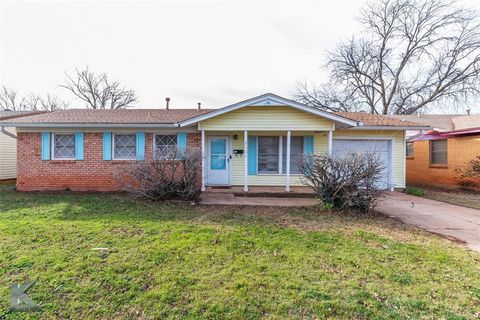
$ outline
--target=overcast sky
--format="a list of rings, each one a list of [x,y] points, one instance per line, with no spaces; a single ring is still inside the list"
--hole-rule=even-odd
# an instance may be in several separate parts
[[[355,19],[365,0],[324,0],[313,2],[179,2],[114,2],[110,1],[100,2],[1,2],[0,84],[17,89],[22,95],[31,92],[42,94],[53,93],[71,102],[73,107],[84,107],[83,103],[72,98],[68,92],[57,86],[65,81],[65,73],[87,66],[93,71],[106,73],[137,92],[139,97],[138,107],[147,108],[164,107],[164,97],[171,97],[174,108],[195,108],[197,102],[202,102],[204,106],[218,108],[266,92],[270,92],[289,97],[298,81],[321,81],[325,76],[325,51],[334,47],[335,43],[351,36],[359,28]],[[480,0],[464,0],[468,5],[480,8]]]

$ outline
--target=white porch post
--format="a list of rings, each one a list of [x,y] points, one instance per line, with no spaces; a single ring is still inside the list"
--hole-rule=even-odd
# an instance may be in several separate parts
[[[290,149],[291,141],[291,130],[287,131],[287,135],[286,152],[286,186],[285,190],[286,192],[290,192],[290,153],[291,147]]]
[[[201,181],[202,185],[201,186],[201,191],[205,191],[206,189],[206,168],[205,163],[206,163],[205,144],[205,130],[202,130],[201,133],[201,166],[202,170]]]
[[[248,132],[246,129],[244,132],[244,192],[248,192]]]
[[[330,156],[332,155],[333,141],[333,131],[331,130],[329,131],[328,132],[328,155]]]

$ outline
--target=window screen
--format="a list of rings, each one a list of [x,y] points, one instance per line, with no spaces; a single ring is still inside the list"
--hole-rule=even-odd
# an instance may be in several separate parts
[[[114,159],[136,159],[136,134],[114,134]]]
[[[258,137],[258,173],[279,173],[279,137]]]
[[[299,174],[300,170],[298,165],[298,161],[303,153],[303,137],[297,136],[291,137],[290,150],[290,174]],[[283,173],[286,173],[286,165],[287,143],[287,137],[282,137],[282,163]]]
[[[414,146],[413,142],[408,142],[410,143],[406,143],[406,157],[413,157],[414,153]]]
[[[431,164],[437,164],[446,165],[447,163],[447,140],[432,140],[434,141],[430,141],[430,160]]]
[[[155,138],[155,154],[157,158],[157,159],[166,158],[170,158],[177,153],[177,135],[156,135]]]
[[[54,159],[75,159],[75,134],[53,134],[54,150]]]

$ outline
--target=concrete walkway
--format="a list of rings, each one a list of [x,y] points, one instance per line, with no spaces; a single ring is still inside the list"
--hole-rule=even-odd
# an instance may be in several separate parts
[[[271,197],[252,197],[236,196],[232,193],[201,193],[201,204],[212,205],[240,205],[263,206],[274,206],[295,207],[312,206],[318,203],[314,198],[293,198]]]
[[[465,243],[471,249],[480,252],[480,210],[473,209],[419,197],[397,192],[388,192],[378,204],[377,210],[382,213],[395,218],[407,224],[413,225],[426,230],[446,237],[453,238]]]

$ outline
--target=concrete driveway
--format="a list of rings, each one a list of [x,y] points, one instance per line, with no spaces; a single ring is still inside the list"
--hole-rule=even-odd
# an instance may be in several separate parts
[[[405,223],[413,225],[431,232],[436,233],[449,238],[453,238],[465,243],[471,249],[480,252],[480,210],[473,209],[428,199],[397,192],[388,192],[378,204],[377,210],[387,215],[395,218]]]

